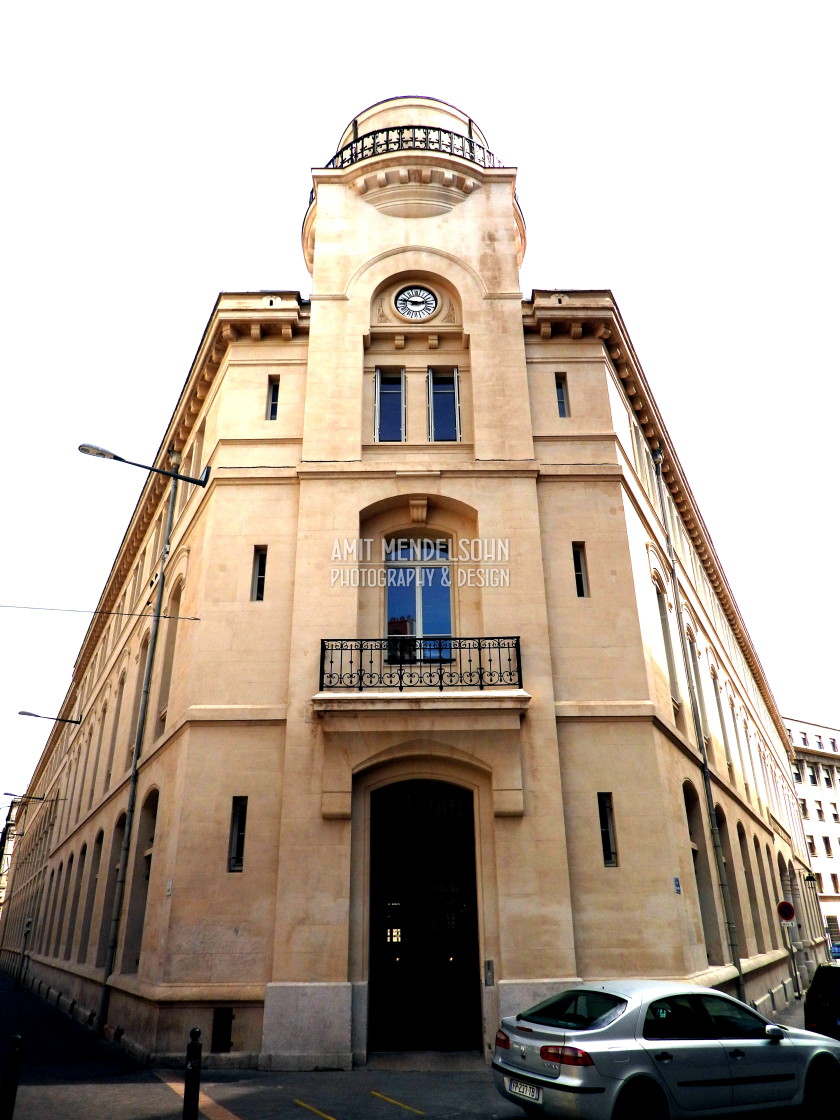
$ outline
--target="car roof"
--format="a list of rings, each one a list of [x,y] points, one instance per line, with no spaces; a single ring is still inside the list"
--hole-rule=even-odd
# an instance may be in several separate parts
[[[617,996],[640,1001],[682,994],[704,994],[726,995],[716,989],[668,980],[620,979],[583,981],[569,986],[594,991],[603,991]]]

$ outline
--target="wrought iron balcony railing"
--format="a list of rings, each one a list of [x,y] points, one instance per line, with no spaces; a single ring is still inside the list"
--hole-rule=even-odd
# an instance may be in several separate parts
[[[342,169],[372,157],[402,151],[431,151],[452,155],[472,162],[482,167],[501,167],[505,166],[487,148],[468,137],[445,129],[416,125],[396,127],[376,130],[362,135],[340,149],[325,165],[325,169]],[[314,198],[314,189],[310,195],[310,205]]]
[[[335,689],[351,690],[424,688],[428,689],[501,688],[522,688],[522,679],[519,637],[421,637],[401,635],[368,639],[324,639],[321,643],[320,690]]]

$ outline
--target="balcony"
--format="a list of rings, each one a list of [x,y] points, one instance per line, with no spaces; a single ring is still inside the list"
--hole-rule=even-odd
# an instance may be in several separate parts
[[[421,637],[406,635],[393,635],[385,638],[325,639],[321,641],[319,692],[334,690],[355,691],[392,689],[401,692],[407,689],[447,690],[523,689],[519,637]]]

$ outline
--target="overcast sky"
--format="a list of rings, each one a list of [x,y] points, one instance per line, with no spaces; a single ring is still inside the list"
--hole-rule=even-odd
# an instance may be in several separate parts
[[[50,724],[16,715],[20,709],[57,714],[89,619],[98,599],[145,478],[133,468],[82,457],[79,442],[100,443],[133,460],[152,461],[219,291],[310,290],[299,242],[314,167],[328,161],[348,120],[375,100],[420,93],[451,102],[475,118],[498,158],[519,168],[518,193],[527,224],[528,247],[520,282],[525,296],[534,288],[609,288],[614,293],[783,714],[840,727],[837,669],[838,356],[832,330],[838,307],[836,4],[541,3],[498,9],[458,3],[370,9],[356,6],[156,2],[131,7],[81,1],[75,4],[15,4],[4,20],[2,88],[4,152],[2,273],[4,369],[2,507],[7,530],[0,565],[4,663],[0,686],[0,791],[24,792]]]

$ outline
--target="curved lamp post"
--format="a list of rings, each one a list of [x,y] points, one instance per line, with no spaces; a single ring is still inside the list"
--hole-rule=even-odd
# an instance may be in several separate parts
[[[179,480],[206,488],[211,469],[207,465],[199,478],[183,475],[175,469],[165,470],[128,460],[112,452],[93,444],[81,444],[78,450],[84,454],[129,464],[172,479],[169,497],[163,547],[160,563],[141,695],[131,761],[124,833],[122,841],[97,1022],[97,1033],[104,1034],[110,995],[108,980],[115,967],[120,925],[124,899],[133,820],[136,805],[138,778],[138,765],[145,733],[150,687],[163,604],[165,569],[170,549],[170,542]],[[169,455],[171,467],[176,468],[180,462],[180,453],[170,448]]]

